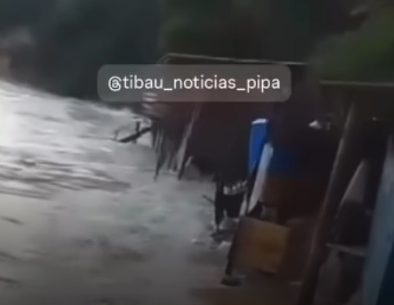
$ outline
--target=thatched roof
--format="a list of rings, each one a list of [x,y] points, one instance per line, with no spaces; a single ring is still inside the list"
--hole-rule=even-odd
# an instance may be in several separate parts
[[[370,117],[375,116],[391,121],[394,121],[394,82],[363,82],[341,81],[320,81],[320,83],[325,100],[331,104],[348,104],[354,102],[359,104],[364,110],[365,115]]]
[[[392,100],[394,93],[394,83],[341,81],[331,80],[316,80],[316,86],[320,85],[323,93],[329,100],[333,93],[336,95],[342,95],[343,100],[353,99],[360,100],[368,100],[376,102],[377,97],[379,96],[380,101],[387,100]],[[248,64],[257,65],[272,64],[287,65],[291,70],[293,75],[293,79],[302,79],[306,78],[308,73],[312,71],[307,63],[301,62],[283,62],[268,60],[257,60],[216,57],[198,55],[174,53],[169,53],[162,57],[157,64],[229,64]],[[176,114],[176,117],[183,116],[182,112],[190,113],[190,111],[193,107],[193,103],[186,104],[180,103],[175,104],[158,102],[152,100],[143,103],[142,110],[142,114],[152,118],[160,118],[164,119]]]
[[[274,64],[287,65],[293,73],[293,82],[301,81],[300,85],[295,86],[294,95],[288,103],[284,103],[286,109],[282,112],[285,121],[298,120],[306,120],[317,113],[313,106],[320,102],[321,96],[315,94],[314,90],[321,88],[323,95],[328,98],[328,105],[356,99],[374,101],[379,96],[391,97],[394,93],[394,83],[379,83],[367,82],[363,83],[321,80],[313,79],[312,84],[305,83],[305,79],[311,78],[308,64],[299,62],[281,62],[266,60],[246,60],[230,58],[219,58],[206,56],[183,54],[168,54],[159,60],[158,64]],[[192,154],[221,156],[226,155],[223,151],[225,144],[229,143],[234,136],[236,130],[247,132],[248,125],[254,117],[262,116],[265,111],[270,111],[270,103],[199,103],[203,106],[191,143]],[[184,129],[190,121],[193,111],[198,103],[157,103],[151,102],[144,103],[146,113],[159,119],[158,125],[162,132],[162,138],[159,151],[159,159],[158,170],[165,163],[164,159],[171,159],[178,150],[184,134]],[[340,104],[340,108],[332,107],[326,111],[338,113],[337,109],[343,108]],[[338,94],[342,99],[337,99]]]
[[[363,93],[371,92],[376,94],[378,92],[390,92],[394,94],[394,82],[379,82],[371,81],[367,82],[347,81],[338,81],[322,80],[318,82],[324,88],[329,88],[342,91],[362,92]]]
[[[293,75],[293,80],[303,79],[307,73],[308,65],[302,62],[283,62],[268,60],[258,60],[240,59],[220,57],[215,57],[198,55],[174,53],[169,53],[162,57],[158,62],[158,64],[167,64],[184,65],[182,64],[196,65],[200,64],[205,65],[213,64],[218,65],[222,64],[231,65],[237,64],[246,65],[284,65],[290,68]],[[169,103],[164,103],[151,97],[149,97],[144,101],[142,113],[151,118],[163,118],[170,115],[170,108],[175,108],[178,115],[181,112],[183,108],[193,108],[193,104],[189,103],[190,107],[187,105],[179,102],[175,104]]]
[[[276,64],[285,65],[291,67],[307,67],[309,64],[302,62],[285,62],[269,60],[245,59],[241,59],[222,57],[215,57],[209,56],[188,54],[176,53],[169,53],[164,56],[157,62],[160,64],[186,64],[184,63],[193,64],[254,64]]]

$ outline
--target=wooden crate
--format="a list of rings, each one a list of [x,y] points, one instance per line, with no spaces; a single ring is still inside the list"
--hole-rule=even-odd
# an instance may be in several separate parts
[[[286,224],[289,229],[289,233],[286,248],[281,267],[277,275],[282,279],[289,281],[299,282],[303,279],[311,245],[313,235],[316,223],[316,217],[304,217],[290,220]]]
[[[285,251],[288,237],[288,228],[280,225],[246,217],[241,219],[235,238],[234,259],[234,267],[241,269],[247,269],[258,270],[270,273],[277,273],[280,268]]]

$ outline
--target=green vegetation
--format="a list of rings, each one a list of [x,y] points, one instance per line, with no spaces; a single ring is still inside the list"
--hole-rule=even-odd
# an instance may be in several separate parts
[[[313,61],[319,74],[322,78],[329,79],[353,81],[394,81],[394,7],[386,7],[373,12],[357,30],[345,33],[343,35],[331,37],[322,42],[317,51]]]
[[[124,64],[155,63],[165,52],[175,52],[227,57],[301,61],[312,58],[320,74],[325,77],[349,79],[366,79],[372,75],[379,75],[381,79],[391,78],[391,56],[394,39],[393,22],[393,9],[387,9],[372,15],[358,31],[342,34],[349,26],[349,7],[343,6],[343,1],[337,0],[300,1],[288,0],[126,0],[0,0],[0,35],[21,27],[28,30],[32,37],[33,45],[18,52],[12,49],[13,66],[17,74],[37,83],[61,94],[82,97],[94,97],[96,93],[96,73],[103,64]],[[339,35],[326,40],[325,38],[334,33]]]
[[[136,0],[132,1],[116,0],[88,0],[80,1],[74,0],[68,3],[65,8],[59,7],[54,11],[53,18],[42,25],[38,35],[38,44],[40,49],[37,53],[40,67],[46,66],[45,72],[50,75],[55,66],[55,77],[58,81],[57,88],[65,94],[80,95],[88,95],[96,91],[96,75],[100,67],[105,64],[125,64],[154,63],[159,57],[157,39],[160,20],[158,4],[156,0]]]
[[[165,0],[165,20],[163,33],[165,50],[175,52],[241,58],[253,58],[294,61],[299,60],[304,60],[322,32],[330,30],[328,25],[320,21],[324,11],[316,11],[309,1],[279,0],[243,0],[227,1],[191,0],[187,1],[175,0]],[[321,18],[316,18],[317,14]]]
[[[160,12],[158,0],[135,0],[131,1],[117,0],[49,0],[0,0],[0,30],[4,33],[18,27],[25,27],[29,29],[35,43],[33,47],[27,51],[31,54],[12,54],[18,74],[24,75],[27,70],[34,70],[35,76],[50,89],[62,94],[86,97],[93,97],[96,92],[96,78],[97,72],[102,65],[107,64],[128,63],[132,64],[147,63],[153,63],[162,55],[159,51],[158,40],[160,21]]]

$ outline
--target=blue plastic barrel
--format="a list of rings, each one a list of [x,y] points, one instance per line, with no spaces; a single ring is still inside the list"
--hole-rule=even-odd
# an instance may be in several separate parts
[[[275,149],[270,163],[267,170],[269,174],[277,176],[288,177],[286,178],[293,177],[299,175],[300,170],[299,161],[299,157],[297,151],[288,147],[284,148],[279,147],[275,147]]]
[[[268,120],[262,118],[256,120],[252,122],[250,138],[249,151],[249,175],[258,167],[260,159],[262,154],[263,148],[267,140],[268,136]]]

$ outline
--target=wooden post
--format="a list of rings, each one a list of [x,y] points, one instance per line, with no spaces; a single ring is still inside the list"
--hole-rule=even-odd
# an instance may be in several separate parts
[[[304,279],[296,305],[309,305],[313,304],[313,300],[318,280],[319,270],[324,260],[326,251],[326,244],[330,234],[332,223],[337,211],[337,209],[343,197],[349,182],[359,162],[357,155],[357,149],[359,145],[359,138],[358,129],[360,117],[357,104],[353,103],[350,108],[337,154],[330,180],[327,190],[326,195],[321,208],[316,228],[313,237]]]
[[[186,164],[190,156],[190,150],[189,148],[190,138],[192,135],[193,130],[196,123],[199,117],[201,112],[202,106],[201,104],[196,104],[194,107],[189,124],[187,125],[185,135],[184,133],[184,138],[182,142],[180,150],[184,150],[180,153],[182,153],[182,157],[180,167],[178,173],[178,179],[181,180],[183,176],[185,170]]]

